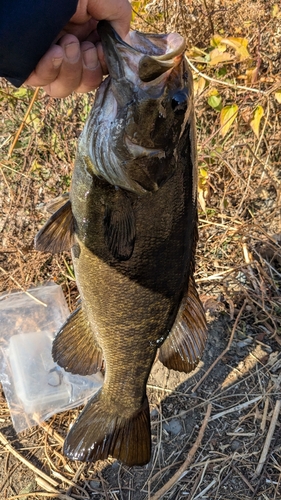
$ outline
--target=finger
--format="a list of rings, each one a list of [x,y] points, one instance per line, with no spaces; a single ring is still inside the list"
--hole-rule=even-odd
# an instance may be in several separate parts
[[[91,19],[87,21],[83,24],[81,24],[70,22],[64,27],[65,34],[67,33],[75,35],[80,41],[84,41],[87,40],[90,33],[96,30],[97,25],[98,21],[92,18]]]
[[[89,0],[79,0],[77,6],[76,12],[75,13],[72,17],[70,21],[76,23],[80,24],[84,24],[91,16],[88,11],[88,6]]]
[[[103,48],[101,42],[100,42],[96,44],[96,46],[99,62],[101,66],[103,74],[105,75],[108,74],[108,70],[105,59]]]
[[[64,53],[62,48],[58,45],[53,45],[41,59],[34,70],[29,77],[24,83],[33,86],[44,86],[52,82],[56,79],[58,75],[63,61]]]
[[[94,19],[99,20],[104,19],[110,21],[113,27],[122,38],[125,38],[128,33],[130,28],[131,14],[131,6],[128,0],[107,0],[106,2],[103,0],[88,0],[88,12]]]
[[[48,94],[54,97],[65,97],[72,93],[75,89],[79,87],[80,81],[82,77],[83,69],[82,57],[80,48],[80,44],[77,38],[73,35],[64,35],[59,42],[64,54],[63,60],[58,74],[56,79],[44,88]]]
[[[79,85],[76,89],[77,92],[82,93],[88,92],[94,90],[99,86],[102,81],[103,75],[102,69],[98,59],[97,48],[90,42],[86,41],[81,44],[81,49],[83,64],[83,68],[82,77]]]

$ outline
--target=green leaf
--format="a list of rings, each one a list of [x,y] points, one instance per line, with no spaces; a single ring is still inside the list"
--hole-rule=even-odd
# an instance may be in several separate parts
[[[235,104],[231,105],[229,105],[224,107],[221,111],[220,116],[220,121],[221,127],[220,132],[223,138],[224,137],[230,129],[237,115],[238,111],[238,106]]]
[[[25,88],[20,88],[14,91],[13,92],[13,96],[17,98],[22,98],[27,96],[28,90]]]
[[[208,104],[214,109],[218,109],[220,105],[222,100],[221,96],[211,95],[208,99]]]

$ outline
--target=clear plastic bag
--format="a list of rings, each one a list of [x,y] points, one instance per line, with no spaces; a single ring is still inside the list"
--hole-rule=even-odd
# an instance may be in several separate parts
[[[56,333],[68,317],[69,311],[61,287],[53,283],[49,283],[46,285],[32,289],[28,293],[20,292],[0,295],[0,377],[7,402],[9,406],[14,427],[17,433],[47,419],[54,414],[77,406],[84,403],[101,387],[103,380],[101,373],[89,376],[74,375],[66,372],[53,361],[51,354],[52,341]]]

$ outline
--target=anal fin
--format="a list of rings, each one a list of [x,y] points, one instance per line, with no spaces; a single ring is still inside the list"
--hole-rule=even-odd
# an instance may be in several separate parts
[[[107,403],[106,393],[101,389],[88,403],[72,427],[66,438],[64,445],[64,453],[68,458],[85,462],[92,462],[105,459],[110,455],[128,466],[140,465],[144,465],[149,462],[151,454],[151,437],[149,407],[146,395],[144,401],[140,409],[129,416],[124,416],[122,409],[115,408],[109,400]]]
[[[65,370],[74,374],[85,375],[89,375],[95,373],[101,369],[103,358],[102,351],[95,339],[94,334],[84,313],[83,309],[79,306],[68,318],[57,334],[53,342],[52,353],[54,361]]]
[[[68,199],[66,203],[57,210],[48,220],[35,237],[35,249],[44,252],[59,253],[65,250],[70,250],[74,242],[74,220],[72,212],[70,199]]]
[[[204,310],[199,297],[193,276],[189,281],[189,286],[180,306],[175,322],[169,335],[161,347],[159,354],[159,359],[167,368],[187,373],[193,370],[197,365],[203,353],[207,337],[207,325]]]

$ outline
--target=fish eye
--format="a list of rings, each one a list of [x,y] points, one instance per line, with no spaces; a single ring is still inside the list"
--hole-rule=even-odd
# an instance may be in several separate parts
[[[188,99],[187,92],[184,90],[180,90],[173,95],[171,104],[173,111],[174,109],[175,114],[181,115],[185,113],[187,109],[188,105]]]

